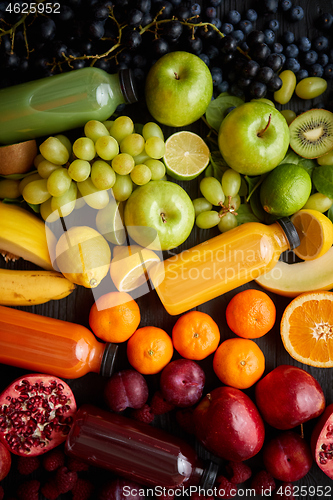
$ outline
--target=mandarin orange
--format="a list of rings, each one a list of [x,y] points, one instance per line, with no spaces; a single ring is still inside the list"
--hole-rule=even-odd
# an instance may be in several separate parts
[[[229,328],[237,335],[244,338],[252,339],[261,337],[271,330],[275,323],[276,317],[276,309],[273,301],[266,293],[255,289],[247,289],[235,295],[228,304],[226,311],[226,318]]]
[[[110,292],[99,297],[91,308],[89,316],[89,324],[92,330],[97,337],[107,342],[121,343],[129,339],[134,333],[138,327],[141,319],[139,306],[127,292]]]
[[[139,329],[132,335],[127,344],[127,357],[129,362],[136,370],[142,374],[155,374],[161,371],[170,361],[173,355],[173,346],[171,338],[165,331],[160,328],[151,326],[147,326]]]

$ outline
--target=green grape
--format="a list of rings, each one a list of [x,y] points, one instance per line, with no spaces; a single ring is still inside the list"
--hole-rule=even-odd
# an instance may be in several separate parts
[[[77,182],[81,182],[87,179],[89,176],[91,172],[91,166],[89,162],[85,160],[76,159],[70,164],[68,169],[68,173],[71,178],[72,179]]]
[[[212,204],[202,197],[198,198],[193,200],[193,204],[195,212],[195,216],[197,217],[200,213],[205,212],[211,211],[212,209]]]
[[[14,199],[19,198],[21,194],[19,189],[20,181],[21,180],[15,179],[10,179],[6,178],[8,179],[0,179],[0,199],[8,198],[9,199]]]
[[[284,117],[287,122],[288,126],[296,117],[296,115],[295,111],[288,109],[283,109],[285,110],[281,110],[280,112]]]
[[[150,159],[150,156],[144,151],[138,155],[134,157],[135,164],[140,164],[145,163],[145,161]]]
[[[107,189],[112,188],[115,183],[116,179],[116,175],[114,170],[109,164],[104,161],[100,160],[96,160],[92,165],[91,170],[91,179],[93,183],[97,189]]]
[[[100,190],[95,187],[90,177],[84,181],[77,183],[77,186],[82,196],[84,197],[84,201],[91,207],[95,209],[99,209],[103,208],[108,204],[109,200],[109,195],[107,190]]]
[[[218,229],[223,233],[230,230],[234,228],[238,225],[237,219],[235,215],[229,212],[226,212],[220,219],[219,223],[218,224]]]
[[[238,209],[241,203],[241,199],[239,195],[237,194],[236,196],[232,197],[231,196],[230,202],[230,206],[235,212]]]
[[[107,120],[102,122],[105,127],[107,128],[107,129],[109,133],[110,129],[114,122],[114,120]]]
[[[163,178],[161,177],[164,177],[166,170],[164,163],[162,161],[154,159],[148,159],[144,161],[144,164],[148,166],[151,171],[151,180],[159,180]]]
[[[35,180],[28,183],[24,188],[22,192],[22,196],[27,203],[34,204],[40,204],[44,202],[52,196],[47,189],[47,185],[48,179],[41,179],[39,180]]]
[[[101,122],[96,120],[90,120],[85,124],[84,128],[84,132],[86,136],[86,137],[90,138],[93,142],[95,142],[101,137],[105,136],[109,136],[109,131],[105,125]]]
[[[333,165],[333,152],[331,149],[331,151],[322,156],[317,158],[317,163],[320,165]]]
[[[196,221],[195,221],[197,226],[202,229],[208,229],[214,227],[218,225],[220,221],[220,218],[218,212],[217,212],[213,210],[209,211],[206,211],[202,212],[196,217]]]
[[[332,205],[333,203],[333,199],[330,198],[318,192],[313,194],[311,194],[306,203],[302,208],[305,209],[309,209],[316,210],[322,213],[326,212]]]
[[[225,196],[223,192],[221,183],[217,179],[213,177],[204,177],[200,183],[200,190],[204,198],[213,205],[217,206],[223,204],[224,200],[225,200]]]
[[[111,165],[113,169],[117,174],[122,175],[128,175],[133,169],[135,165],[135,163],[134,158],[130,155],[126,153],[120,153],[112,160]]]
[[[161,138],[164,143],[164,135],[162,130],[159,125],[154,122],[148,122],[143,126],[142,133],[143,136],[146,141],[151,137],[157,137]]]
[[[40,214],[44,221],[46,221],[49,223],[54,222],[59,219],[60,216],[58,211],[54,211],[52,210],[51,205],[52,198],[50,198],[44,202],[40,205]]]
[[[326,91],[327,87],[327,82],[325,79],[318,77],[308,77],[299,81],[296,86],[295,91],[296,95],[302,99],[313,99],[317,97]]]
[[[114,198],[118,201],[124,201],[128,199],[131,194],[133,190],[133,183],[131,179],[130,175],[116,175],[116,181],[112,189],[112,191]]]
[[[72,144],[68,137],[62,134],[59,134],[54,137],[56,138],[65,146],[68,151],[69,155],[71,155],[72,151]]]
[[[50,137],[44,141],[39,147],[40,152],[45,159],[55,164],[60,165],[66,164],[69,158],[69,153],[67,148],[58,138],[54,137]]]
[[[130,176],[133,182],[138,185],[143,185],[148,183],[151,179],[151,171],[147,165],[143,164],[137,164],[133,169],[130,174]]]
[[[109,130],[110,135],[116,139],[119,144],[120,144],[123,139],[128,135],[132,134],[134,130],[134,124],[130,117],[125,116],[121,116],[117,118],[116,118]]]
[[[43,161],[40,161],[37,167],[38,174],[43,178],[47,179],[50,176],[52,172],[59,168],[59,165],[57,165],[45,159],[41,160]]]
[[[223,191],[226,197],[227,196],[232,196],[230,197],[236,196],[240,188],[241,182],[241,175],[237,172],[234,170],[230,168],[223,173],[221,182]]]
[[[282,81],[282,85],[280,89],[274,92],[273,97],[274,95],[274,100],[280,104],[287,104],[290,100],[294,92],[296,85],[296,77],[294,73],[290,70],[285,70],[278,74]]]
[[[144,151],[145,143],[145,141],[142,135],[136,133],[132,133],[124,138],[121,142],[120,145],[120,150],[122,153],[126,153],[134,157],[140,154]]]
[[[78,189],[77,193],[77,197],[75,206],[75,210],[81,209],[82,207],[86,205],[85,199],[82,195]]]
[[[24,187],[29,183],[36,180],[41,180],[42,178],[38,173],[34,173],[25,177],[20,181],[19,186],[19,191],[21,195],[22,195]]]
[[[108,135],[109,136],[104,136],[97,139],[95,144],[95,148],[98,155],[98,156],[104,160],[109,161],[113,159],[119,152],[119,146],[117,140],[112,137]]]
[[[38,154],[34,159],[34,165],[37,169],[39,164],[39,163],[44,160],[45,160],[45,159],[42,154]]]
[[[74,142],[73,147],[73,152],[77,158],[88,161],[90,161],[94,158],[96,153],[95,149],[95,145],[93,141],[87,137],[81,137]]]
[[[57,197],[51,197],[51,207],[52,211],[58,210],[61,217],[67,216],[74,210],[76,202],[77,194],[77,187],[76,183],[72,181],[70,186],[68,190],[61,196]]]
[[[165,153],[165,144],[163,140],[159,137],[151,137],[146,140],[145,146],[145,150],[148,155],[152,158],[154,159],[158,159],[163,157]]]
[[[72,180],[66,168],[60,167],[51,173],[47,180],[47,188],[51,196],[60,196],[64,194],[69,188],[71,184]]]

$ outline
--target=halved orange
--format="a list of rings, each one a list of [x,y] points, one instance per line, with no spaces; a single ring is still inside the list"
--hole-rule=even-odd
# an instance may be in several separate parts
[[[311,209],[301,209],[292,216],[291,220],[295,227],[300,238],[300,245],[293,250],[296,255],[303,260],[313,260],[325,254],[329,250],[333,243],[333,225],[330,219],[319,211]]]
[[[286,308],[282,316],[280,332],[284,347],[293,358],[300,362],[311,366],[320,367],[333,367],[333,292],[325,291],[318,291],[304,293],[292,300]]]

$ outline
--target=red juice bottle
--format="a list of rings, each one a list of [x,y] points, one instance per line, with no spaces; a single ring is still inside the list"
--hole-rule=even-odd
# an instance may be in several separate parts
[[[66,453],[89,464],[109,470],[119,475],[143,485],[156,486],[175,489],[180,487],[197,486],[207,489],[213,486],[217,473],[217,465],[211,461],[207,466],[198,458],[194,449],[187,443],[181,439],[168,433],[163,430],[121,415],[102,410],[90,405],[84,405],[78,410],[66,442]]]

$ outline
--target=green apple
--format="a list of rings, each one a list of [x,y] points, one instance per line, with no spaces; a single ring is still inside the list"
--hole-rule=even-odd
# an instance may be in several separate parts
[[[182,51],[177,51],[166,54],[162,57],[153,65],[148,74],[146,79],[145,90],[146,101],[148,109],[154,119],[163,124],[174,127],[179,127],[188,125],[199,119],[205,112],[211,100],[213,92],[213,83],[210,71],[205,63],[197,55]]]
[[[251,101],[237,107],[228,114],[221,124],[218,136],[218,142],[221,153],[228,165],[239,173],[252,176],[259,175],[271,171],[282,161],[285,156],[289,146],[289,130],[287,122],[281,113],[275,108],[263,102]]]
[[[127,200],[124,212],[124,222],[130,237],[138,244],[144,247],[148,247],[154,250],[169,250],[174,248],[183,243],[189,235],[193,227],[195,219],[195,214],[193,204],[189,196],[183,188],[174,182],[158,180],[152,181],[136,189]]]

